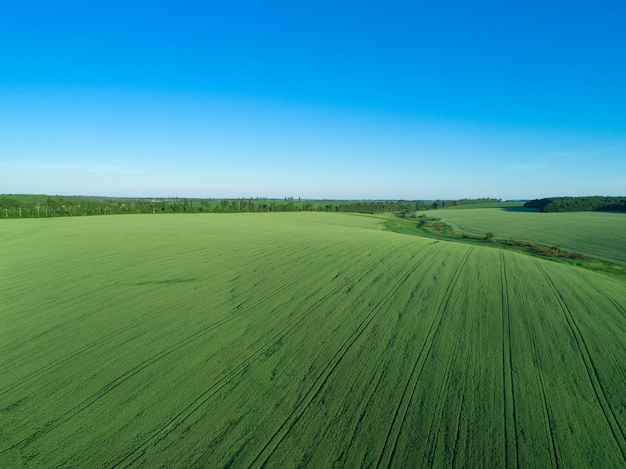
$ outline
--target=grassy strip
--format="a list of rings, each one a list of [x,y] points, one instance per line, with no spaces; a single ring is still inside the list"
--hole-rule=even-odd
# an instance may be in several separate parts
[[[531,242],[508,239],[497,239],[492,231],[487,233],[482,237],[456,231],[449,225],[438,218],[414,214],[395,214],[386,218],[384,223],[386,229],[399,233],[422,236],[444,240],[491,246],[514,251],[538,257],[545,258],[607,274],[626,281],[626,266],[588,257],[582,253],[573,252],[562,249],[558,246],[549,246]]]

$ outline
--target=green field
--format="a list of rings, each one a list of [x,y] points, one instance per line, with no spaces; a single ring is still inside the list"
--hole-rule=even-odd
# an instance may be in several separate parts
[[[504,250],[392,233],[376,217],[323,213],[284,213],[277,214],[139,215],[9,220],[0,222],[0,467],[451,467],[625,467],[626,452],[626,283],[605,275]],[[505,224],[491,228],[498,237],[511,227]],[[470,215],[480,209],[453,211]]]
[[[579,212],[543,213],[517,207],[499,208],[473,208],[467,205],[468,209],[444,209],[425,212],[429,217],[437,217],[458,231],[476,235],[483,235],[487,232],[493,232],[497,238],[536,242],[550,246],[558,246],[571,251],[581,252],[587,256],[610,262],[626,265],[626,214],[615,212]]]

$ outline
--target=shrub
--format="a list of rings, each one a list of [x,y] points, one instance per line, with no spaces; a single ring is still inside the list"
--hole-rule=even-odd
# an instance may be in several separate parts
[[[580,260],[585,258],[585,255],[581,253],[570,252],[566,252],[565,255],[565,257],[569,259]]]
[[[559,253],[558,252],[555,248],[543,249],[545,248],[540,248],[536,250],[541,253],[543,254],[547,257],[553,257],[557,255]]]

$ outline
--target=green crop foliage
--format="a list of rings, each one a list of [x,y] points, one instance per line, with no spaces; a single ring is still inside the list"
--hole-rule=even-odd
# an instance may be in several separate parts
[[[384,230],[379,217],[321,213],[274,214],[145,215],[9,220],[0,222],[0,467],[454,467],[623,467],[626,462],[626,283],[597,273],[499,249],[399,234]]]
[[[493,232],[497,238],[536,242],[548,246],[558,246],[569,251],[582,252],[587,256],[614,263],[626,265],[626,214],[614,212],[590,212],[544,213],[518,207],[506,208],[469,208],[464,210],[450,209],[435,210],[426,212],[427,216],[440,218],[444,222],[460,232],[483,236],[488,231]]]

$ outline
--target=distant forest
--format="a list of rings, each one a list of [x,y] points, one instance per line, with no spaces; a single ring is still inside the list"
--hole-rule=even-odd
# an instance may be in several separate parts
[[[589,211],[619,211],[626,212],[626,197],[586,196],[588,197],[557,197],[538,199],[530,201],[524,204],[524,207],[538,209],[542,212],[566,212]]]
[[[388,212],[410,212],[464,205],[500,202],[500,200],[490,198],[428,201],[381,201],[303,200],[290,198],[278,199],[249,198],[221,199],[188,199],[174,198],[160,199],[120,198],[77,196],[73,197],[36,195],[0,195],[0,218],[32,218],[97,215],[124,214],[191,213],[230,213],[253,212],[282,212],[305,211],[366,213],[370,214]]]

